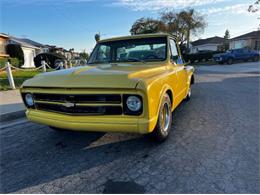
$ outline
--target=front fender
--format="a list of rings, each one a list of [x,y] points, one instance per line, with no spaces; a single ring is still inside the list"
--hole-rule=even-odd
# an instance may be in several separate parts
[[[145,91],[147,104],[145,105],[148,105],[147,111],[148,111],[147,117],[148,115],[148,120],[150,121],[149,128],[149,132],[152,132],[156,125],[160,108],[161,103],[163,99],[163,95],[168,91],[171,93],[171,97],[170,97],[173,103],[173,99],[174,95],[173,90],[169,84],[167,84],[163,78],[160,79],[154,80],[153,82],[148,84],[147,82],[139,81],[137,85],[137,89],[141,89],[141,90]],[[174,108],[172,103],[172,110]]]

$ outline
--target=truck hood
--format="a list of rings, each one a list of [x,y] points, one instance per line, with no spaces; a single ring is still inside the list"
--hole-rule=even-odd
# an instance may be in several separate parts
[[[166,70],[166,66],[158,63],[148,64],[149,63],[141,64],[136,64],[134,65],[130,64],[121,63],[117,64],[100,64],[93,66],[84,66],[78,67],[62,70],[45,73],[40,74],[31,79],[25,81],[22,87],[28,87],[61,88],[135,88],[138,82],[143,79],[159,74]]]

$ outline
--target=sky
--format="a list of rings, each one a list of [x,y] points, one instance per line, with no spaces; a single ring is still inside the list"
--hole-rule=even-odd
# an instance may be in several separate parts
[[[66,49],[73,48],[77,51],[81,52],[85,50],[90,53],[95,44],[94,35],[99,32],[101,34],[101,38],[105,38],[117,36],[128,35],[132,25],[136,20],[142,17],[149,17],[158,18],[161,11],[168,10],[173,10],[177,12],[184,9],[193,8],[205,17],[207,24],[204,33],[192,38],[193,40],[215,36],[219,36],[223,37],[226,29],[229,29],[232,38],[252,31],[257,30],[260,22],[259,18],[260,16],[259,12],[254,14],[247,11],[248,6],[256,1],[254,0],[0,0],[0,32],[23,38],[28,38],[43,44],[55,45]]]

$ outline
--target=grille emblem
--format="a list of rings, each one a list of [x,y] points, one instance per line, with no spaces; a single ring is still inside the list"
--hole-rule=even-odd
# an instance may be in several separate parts
[[[75,103],[67,102],[62,105],[68,108],[76,106],[75,105]]]

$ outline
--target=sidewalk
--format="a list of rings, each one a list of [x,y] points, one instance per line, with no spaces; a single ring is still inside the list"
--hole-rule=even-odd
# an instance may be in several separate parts
[[[16,119],[21,117],[25,116],[25,107],[23,104],[20,94],[19,90],[10,90],[8,91],[1,91],[0,94],[0,122]]]

